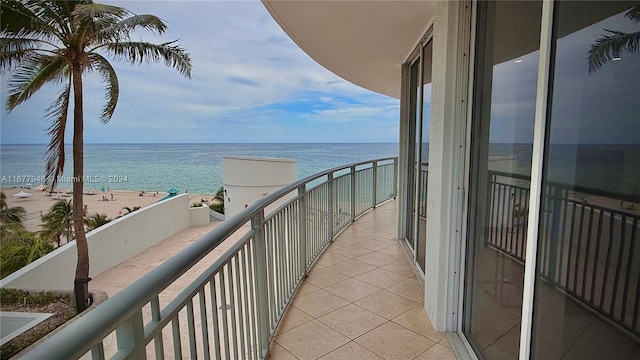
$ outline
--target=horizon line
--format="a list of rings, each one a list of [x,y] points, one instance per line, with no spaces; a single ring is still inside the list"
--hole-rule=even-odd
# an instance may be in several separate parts
[[[102,143],[84,143],[84,145],[156,145],[160,144],[167,145],[210,145],[253,144],[397,144],[400,142],[368,142],[354,141],[352,142],[212,142],[208,143],[204,142],[150,142],[128,143],[110,143],[106,142]],[[0,145],[50,145],[46,143],[0,143]],[[65,143],[65,146],[72,146],[72,143]]]

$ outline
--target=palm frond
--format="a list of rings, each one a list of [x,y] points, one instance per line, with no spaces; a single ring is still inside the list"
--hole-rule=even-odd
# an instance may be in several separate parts
[[[164,60],[165,65],[176,69],[183,75],[190,78],[192,66],[190,56],[185,49],[175,44],[177,40],[160,44],[154,44],[146,42],[119,42],[107,44],[106,47],[113,55],[117,60],[127,61],[133,64],[139,64],[145,61],[148,63],[156,63]]]
[[[14,34],[33,28],[32,20],[35,15],[23,2],[14,0],[8,0],[0,2],[0,32]]]
[[[103,214],[96,213],[88,217],[85,217],[84,222],[87,227],[89,230],[93,230],[110,222],[111,220],[104,214]]]
[[[81,23],[92,21],[97,18],[110,19],[120,19],[130,14],[130,12],[124,8],[111,5],[88,2],[88,3],[76,5],[72,14],[75,21]]]
[[[69,82],[61,92],[58,98],[47,110],[46,117],[50,124],[48,131],[50,138],[50,142],[45,157],[46,161],[45,174],[45,184],[49,189],[54,189],[57,183],[59,175],[63,172],[65,161],[65,156],[64,139],[71,94],[71,78],[69,78]]]
[[[640,52],[640,32],[630,33],[626,33],[618,31],[604,30],[612,35],[604,35],[598,39],[596,41],[589,49],[587,58],[589,66],[589,73],[593,72],[605,64],[605,63],[614,58],[620,57],[622,50],[632,54]]]
[[[129,11],[123,8],[111,5],[90,3],[88,4],[80,4],[75,6],[72,16],[72,22],[74,29],[75,38],[74,42],[80,45],[80,49],[97,42],[101,42],[100,37],[98,34],[102,28],[110,26],[120,21],[120,19],[128,15]]]
[[[27,100],[46,83],[52,81],[58,81],[62,80],[62,72],[68,66],[65,57],[52,55],[33,54],[23,61],[23,65],[17,68],[9,82],[9,91],[6,104],[9,111],[18,105]]]
[[[629,10],[625,15],[625,17],[627,17],[633,21],[636,22],[640,22],[640,3]]]
[[[42,237],[52,241],[60,242],[60,237],[65,234],[68,242],[72,237],[73,212],[72,201],[58,200],[43,217],[43,229],[40,233]]]
[[[70,20],[71,20],[74,7],[81,3],[85,3],[87,1],[63,1],[50,0],[46,1],[36,1],[39,10],[38,14],[41,19],[46,19],[48,24],[50,24],[59,31],[59,33],[64,35],[59,37],[63,42],[73,31],[70,25]]]
[[[144,14],[140,15],[134,15],[118,22],[110,26],[101,29],[101,33],[105,38],[109,38],[114,40],[119,39],[129,39],[129,33],[139,28],[142,28],[153,33],[161,34],[165,32],[167,28],[165,22],[156,16],[148,14]]]
[[[42,45],[49,44],[39,39],[25,38],[14,38],[0,37],[0,72],[8,72],[18,66],[32,54],[41,51],[46,51],[48,50],[43,50]]]
[[[102,123],[106,124],[111,118],[115,110],[119,96],[119,84],[116,72],[108,61],[108,60],[99,54],[95,53],[90,53],[89,57],[91,61],[91,69],[94,69],[99,72],[106,87],[106,103],[101,113],[100,119]]]
[[[24,208],[19,206],[17,207],[13,207],[2,209],[0,211],[0,223],[5,224],[17,223],[21,223],[22,219],[26,212]]]
[[[46,39],[50,40],[56,38],[62,41],[68,31],[68,27],[64,27],[66,22],[64,16],[51,10],[56,1],[33,1],[3,0],[0,4],[0,24],[2,24],[1,30],[4,35],[10,37],[28,37]]]

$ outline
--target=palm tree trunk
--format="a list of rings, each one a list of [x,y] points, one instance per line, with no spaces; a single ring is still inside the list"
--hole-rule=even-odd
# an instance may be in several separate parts
[[[73,225],[76,237],[77,255],[77,264],[74,285],[77,313],[80,313],[86,309],[89,296],[88,290],[89,274],[89,259],[88,248],[83,221],[83,96],[82,69],[79,63],[74,63],[73,68],[74,115],[73,154]]]

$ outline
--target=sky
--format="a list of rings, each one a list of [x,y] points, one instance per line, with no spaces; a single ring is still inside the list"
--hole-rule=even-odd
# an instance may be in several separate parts
[[[97,118],[104,103],[104,87],[97,75],[89,74],[84,77],[85,125],[85,143],[233,143],[324,142],[398,142],[399,100],[363,89],[344,80],[319,65],[301,50],[284,32],[259,1],[100,1],[124,7],[136,14],[151,13],[161,18],[168,24],[168,31],[159,36],[144,32],[134,34],[133,39],[159,43],[176,40],[191,54],[193,66],[191,80],[162,64],[131,65],[125,62],[111,61],[118,75],[120,90],[118,105],[110,122],[103,126]],[[29,100],[7,114],[6,105],[7,81],[4,75],[1,80],[0,142],[4,144],[45,144],[49,141],[44,113],[60,90],[60,85],[48,85],[42,88]],[[70,143],[73,126],[69,125],[66,137]]]
[[[606,29],[631,33],[640,30],[640,25],[625,17],[623,12],[559,38],[555,45],[554,68],[554,77],[551,83],[550,142],[561,144],[640,144],[640,70],[640,54],[622,51],[619,61],[610,61],[594,72],[589,73],[587,57],[589,49],[601,37],[608,34]],[[539,56],[539,50],[519,57],[516,62],[512,59],[494,66],[492,79],[491,128],[490,141],[500,143],[532,143],[533,139]],[[560,27],[572,23],[571,19],[559,18]]]

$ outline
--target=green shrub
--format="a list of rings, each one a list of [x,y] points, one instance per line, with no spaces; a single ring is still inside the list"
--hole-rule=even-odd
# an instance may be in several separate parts
[[[215,203],[215,204],[208,205],[210,209],[222,214],[224,214],[224,204]]]
[[[0,248],[0,278],[3,278],[21,268],[54,250],[53,245],[36,234],[24,230],[13,234],[9,237],[3,240],[2,246]]]
[[[9,305],[10,304],[23,304],[44,305],[52,303],[60,299],[67,301],[69,300],[68,296],[56,296],[49,292],[43,292],[32,294],[27,291],[10,288],[0,288],[0,303]]]
[[[12,304],[23,303],[25,294],[26,295],[25,291],[20,290],[11,288],[0,288],[0,303],[5,304]]]

